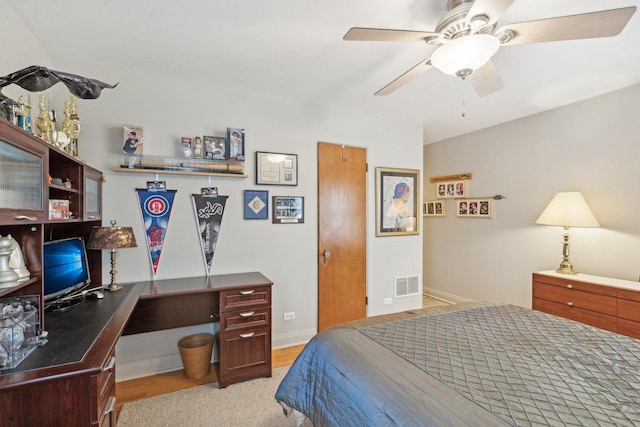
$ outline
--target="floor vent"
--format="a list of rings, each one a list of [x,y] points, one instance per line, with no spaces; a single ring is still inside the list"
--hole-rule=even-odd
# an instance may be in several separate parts
[[[399,297],[416,295],[420,295],[420,278],[418,274],[414,276],[395,277],[395,297]]]

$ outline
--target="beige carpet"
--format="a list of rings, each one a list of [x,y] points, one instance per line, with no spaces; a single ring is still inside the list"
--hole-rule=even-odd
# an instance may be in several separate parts
[[[219,390],[217,382],[124,404],[117,421],[118,427],[139,427],[216,426],[278,427],[295,426],[295,418],[293,414],[286,417],[280,404],[276,402],[274,395],[282,379],[288,370],[288,366],[274,369],[272,378],[261,378],[231,385]],[[310,422],[306,420],[304,426],[311,426]]]

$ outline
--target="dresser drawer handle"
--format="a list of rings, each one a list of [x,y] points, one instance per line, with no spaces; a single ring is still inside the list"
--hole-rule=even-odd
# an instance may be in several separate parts
[[[114,411],[116,404],[116,397],[114,396],[110,396],[108,401],[103,412],[103,415],[105,415]]]
[[[242,317],[249,317],[254,315],[255,313],[255,311],[249,311],[251,312],[240,313],[238,314]]]
[[[574,287],[570,284],[568,284],[565,286],[569,289],[572,289]]]
[[[37,221],[37,217],[28,216],[24,215],[18,215],[14,218],[17,220]]]
[[[248,290],[244,291],[240,291],[240,294],[245,295],[250,295],[254,293],[256,291],[252,290]]]
[[[567,302],[568,307],[569,306],[573,306],[575,304],[572,302]]]
[[[104,371],[102,372],[112,370],[116,363],[116,359],[115,356],[111,356],[107,364],[103,369],[103,370]]]
[[[255,332],[249,332],[251,333],[240,334],[240,337],[243,338],[249,338],[255,335]]]

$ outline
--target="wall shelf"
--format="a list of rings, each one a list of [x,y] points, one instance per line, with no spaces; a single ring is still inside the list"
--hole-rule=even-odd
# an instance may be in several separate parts
[[[249,176],[246,174],[224,173],[218,172],[208,172],[183,170],[169,169],[140,168],[135,168],[115,167],[111,171],[120,172],[140,173],[157,174],[176,174],[181,175],[204,176],[211,176],[233,178],[246,178]]]

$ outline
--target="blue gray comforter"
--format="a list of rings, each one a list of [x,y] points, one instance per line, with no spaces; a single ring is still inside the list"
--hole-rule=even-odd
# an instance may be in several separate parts
[[[546,314],[510,305],[480,305],[434,314],[405,315],[403,319],[382,322],[368,321],[324,331],[312,339],[292,366],[276,393],[276,399],[287,408],[294,408],[308,416],[315,426],[448,426],[553,425],[640,426],[640,341]]]

